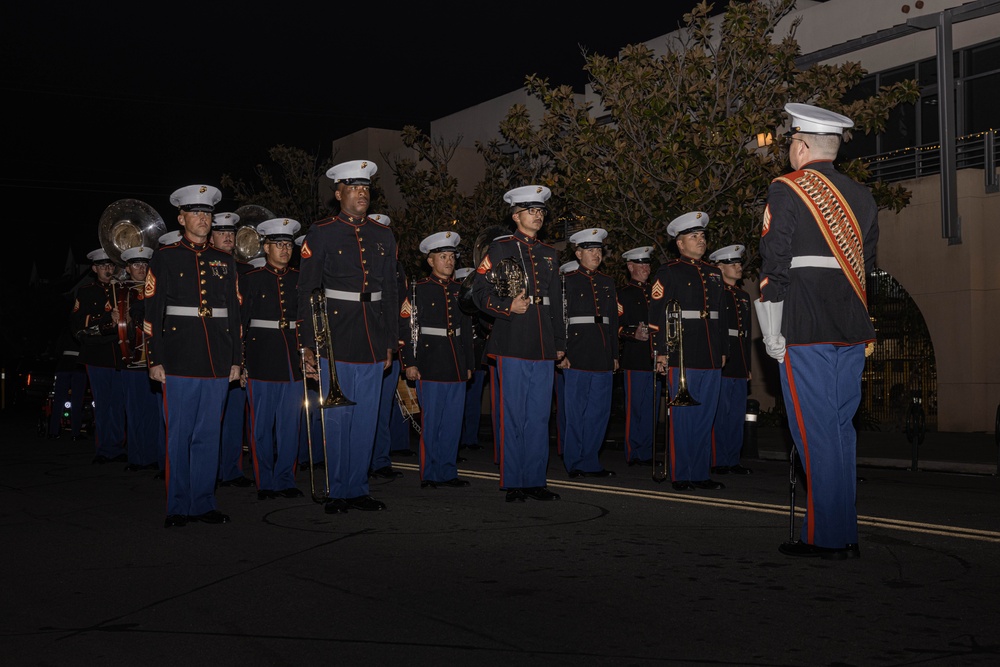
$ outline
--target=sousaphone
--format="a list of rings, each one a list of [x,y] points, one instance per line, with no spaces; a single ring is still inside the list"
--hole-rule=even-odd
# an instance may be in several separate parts
[[[512,234],[510,226],[492,225],[480,232],[475,241],[473,248],[473,269],[464,280],[459,295],[459,303],[462,310],[469,314],[478,314],[478,309],[472,301],[472,285],[477,269],[485,256],[492,242],[498,238]]]
[[[120,199],[109,205],[102,214],[99,221],[99,239],[102,247],[109,257],[119,266],[123,265],[122,253],[131,248],[143,246],[157,248],[159,237],[166,233],[166,226],[158,212],[145,202],[135,199]]]
[[[276,217],[274,213],[262,206],[251,204],[247,204],[238,208],[233,212],[240,217],[236,226],[233,254],[237,261],[245,263],[263,254],[263,240],[256,228],[258,224]]]

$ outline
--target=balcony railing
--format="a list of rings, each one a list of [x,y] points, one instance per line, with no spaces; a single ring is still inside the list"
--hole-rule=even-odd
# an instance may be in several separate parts
[[[860,159],[867,164],[872,180],[880,180],[884,182],[895,182],[940,173],[941,168],[940,143],[936,143],[893,151]],[[998,183],[997,170],[1000,163],[996,149],[996,130],[993,129],[956,138],[956,169],[976,168],[984,170],[987,192],[996,192]]]

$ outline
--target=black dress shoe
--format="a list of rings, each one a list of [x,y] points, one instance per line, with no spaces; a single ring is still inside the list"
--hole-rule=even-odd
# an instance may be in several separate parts
[[[158,480],[165,480],[165,471],[163,470],[159,470],[153,477],[153,479]]]
[[[120,463],[121,462],[126,462],[127,464],[128,459],[127,454],[122,453],[118,455],[111,459],[112,462]]]
[[[308,471],[310,468],[310,464],[307,462],[301,462],[303,463],[299,463],[298,468],[299,471]]]
[[[462,456],[457,456],[456,460],[456,464],[461,464],[467,462],[466,458]]]
[[[712,466],[709,471],[713,474],[719,474],[717,475],[727,474],[731,471],[729,466]]]
[[[861,557],[860,552],[859,544],[855,543],[850,543],[846,545],[845,553],[846,551],[846,557],[850,559],[856,559]]]
[[[155,470],[153,471],[158,471],[160,468],[158,463],[154,462],[143,466],[144,469]]]
[[[471,443],[473,444],[462,445],[461,444],[460,449],[465,448],[465,449],[474,450],[479,450],[483,449],[483,446],[477,443]]]
[[[370,471],[369,475],[375,477],[387,479],[394,479],[403,476],[403,473],[394,469],[389,465]]]
[[[111,460],[107,456],[101,455],[96,455],[92,460],[92,464],[100,464],[102,465],[107,463]]]
[[[457,488],[466,487],[470,486],[470,482],[468,480],[460,479],[456,477],[446,481],[442,482],[437,482],[438,486],[454,487]]]
[[[582,470],[574,469],[568,472],[568,474],[570,478],[576,478],[583,477],[585,473]]]
[[[733,474],[742,475],[748,475],[753,473],[752,469],[745,467],[741,465],[737,464],[729,467],[729,472]]]
[[[411,457],[416,455],[416,452],[410,449],[404,449],[400,450],[394,450],[390,451],[390,456]]]
[[[164,528],[177,527],[184,527],[188,522],[188,516],[175,514],[173,515],[168,515],[164,522]]]
[[[198,515],[188,516],[188,521],[198,521],[211,524],[221,524],[230,522],[230,517],[217,510],[211,510],[211,511]]]
[[[709,479],[705,479],[707,480],[692,481],[691,484],[694,488],[709,490],[718,490],[725,489],[725,485],[719,482]]]
[[[524,494],[527,498],[542,501],[551,501],[560,499],[560,495],[550,491],[544,487],[530,487],[522,489]]]
[[[270,490],[258,490],[257,495],[257,499],[262,501],[264,500],[277,498],[277,492]]]
[[[294,498],[303,497],[304,493],[296,487],[290,487],[285,489],[279,490],[276,494],[282,497],[287,498]]]
[[[673,481],[672,484],[672,488],[676,491],[681,491],[690,490],[694,488],[691,482],[687,481]]]
[[[516,488],[512,488],[506,490],[505,502],[511,503],[512,502],[525,502],[526,496],[522,489]]]
[[[348,505],[345,499],[338,498],[336,499],[331,499],[325,503],[324,510],[326,514],[340,514],[347,513],[348,509]]]
[[[422,480],[420,483],[420,488],[438,488],[438,483],[434,481],[430,480]]]
[[[131,463],[125,466],[124,471],[129,472],[136,472],[141,470],[146,467],[138,464],[131,464]]]
[[[785,542],[779,545],[779,552],[785,555],[796,557],[819,557],[826,560],[843,560],[847,558],[847,549],[838,549],[821,547],[797,540],[793,542]]]
[[[584,476],[588,477],[607,478],[613,477],[617,474],[613,471],[605,469],[591,472],[584,472]]]
[[[346,499],[346,503],[349,508],[364,511],[380,511],[385,509],[386,505],[382,502],[375,499],[369,495]]]

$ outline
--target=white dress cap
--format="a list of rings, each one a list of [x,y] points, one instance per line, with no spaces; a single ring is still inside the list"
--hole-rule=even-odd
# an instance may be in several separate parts
[[[185,211],[214,211],[214,207],[222,198],[221,191],[213,186],[203,185],[191,185],[176,190],[170,197],[170,203]]]
[[[463,280],[475,269],[472,267],[461,267],[463,268],[456,269],[454,273],[454,278],[459,281]]]
[[[261,256],[251,259],[249,262],[250,265],[255,268],[260,268],[266,265],[267,259],[265,256]]]
[[[829,134],[842,135],[843,130],[854,126],[854,122],[846,116],[812,105],[797,103],[787,103],[784,108],[791,118],[791,126],[786,136],[790,136],[796,133],[819,134]]]
[[[110,261],[110,258],[103,248],[99,248],[88,253],[87,257],[92,263],[96,263]]]
[[[301,228],[301,224],[293,219],[281,218],[275,218],[259,223],[256,229],[259,234],[270,240],[292,240]]]
[[[443,251],[455,251],[460,241],[460,236],[457,232],[445,231],[432,234],[422,240],[419,246],[420,252],[424,254]]]
[[[671,238],[675,238],[682,233],[690,233],[698,231],[704,231],[708,224],[709,220],[708,214],[700,211],[694,211],[682,215],[676,218],[667,225],[667,233]]]
[[[137,260],[149,261],[153,254],[153,249],[145,246],[137,246],[126,250],[121,253],[122,260],[126,262]]]
[[[603,247],[603,242],[608,234],[606,230],[599,228],[590,228],[575,233],[569,238],[569,242],[581,248],[599,248]]]
[[[294,241],[296,245],[301,247],[305,239],[306,234],[304,234],[294,239]]]
[[[374,214],[370,214],[367,216],[376,222],[385,226],[390,226],[391,222],[391,218],[387,215],[379,213]]]
[[[551,190],[545,186],[535,185],[530,185],[513,189],[504,194],[504,201],[514,207],[527,208],[547,208],[545,203],[551,196]]]
[[[642,246],[625,251],[622,255],[623,259],[629,262],[644,263],[651,263],[651,254],[653,250],[653,246]]]
[[[560,273],[563,274],[570,272],[575,271],[579,269],[579,261],[573,260],[562,264],[559,269]]]
[[[168,232],[162,235],[158,238],[158,242],[161,247],[167,245],[176,243],[182,239],[182,233],[179,229],[174,231]]]
[[[332,167],[326,172],[326,176],[337,183],[343,183],[349,185],[370,185],[370,179],[377,171],[377,165],[369,160],[355,160],[336,165]]]
[[[738,244],[734,244],[715,251],[709,255],[709,260],[713,262],[730,263],[742,262],[742,256],[745,250],[745,246]]]
[[[236,225],[239,222],[240,216],[231,212],[224,212],[222,213],[217,213],[213,215],[212,231],[235,231]]]

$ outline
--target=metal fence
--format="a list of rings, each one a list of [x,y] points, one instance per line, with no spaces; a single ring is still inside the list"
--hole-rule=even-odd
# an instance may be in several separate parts
[[[941,169],[940,143],[925,145],[902,149],[878,155],[860,158],[868,167],[872,181],[895,182],[940,173]],[[976,168],[985,170],[987,191],[996,191],[997,183],[997,169],[1000,163],[996,149],[996,130],[991,130],[958,137],[956,148],[956,169]]]

